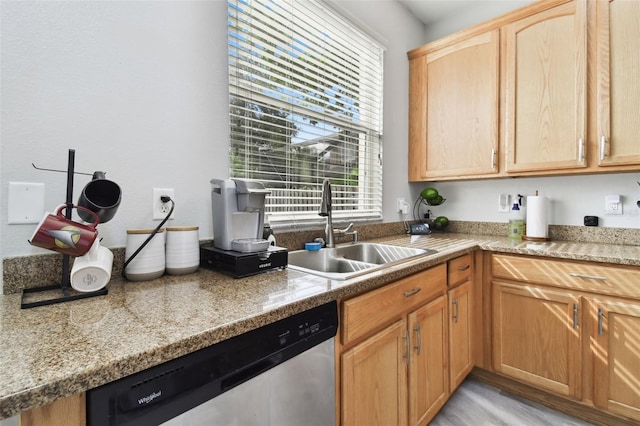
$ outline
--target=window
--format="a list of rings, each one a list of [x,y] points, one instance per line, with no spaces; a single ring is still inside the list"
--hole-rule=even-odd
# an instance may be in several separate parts
[[[339,220],[382,219],[382,99],[383,47],[320,1],[310,0],[228,0],[228,46],[230,101],[230,177],[260,180],[272,191],[267,200],[266,213],[271,224],[303,224],[323,220],[318,216],[323,180],[328,177],[332,183],[333,217]]]

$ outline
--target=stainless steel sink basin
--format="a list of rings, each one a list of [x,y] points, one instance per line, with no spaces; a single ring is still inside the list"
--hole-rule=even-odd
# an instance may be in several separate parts
[[[318,251],[299,250],[288,253],[289,268],[316,275],[338,280],[343,280],[401,263],[419,256],[437,253],[436,250],[412,248],[373,243],[357,243],[331,248],[324,248]]]

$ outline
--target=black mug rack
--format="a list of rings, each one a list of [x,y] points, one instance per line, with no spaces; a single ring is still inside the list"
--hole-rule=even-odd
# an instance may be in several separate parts
[[[33,308],[35,307],[54,304],[104,295],[108,293],[107,287],[91,292],[79,292],[71,288],[70,283],[70,255],[64,254],[62,261],[62,272],[61,283],[50,285],[23,289],[21,303],[21,309]],[[71,220],[73,204],[73,194],[74,174],[92,174],[75,172],[75,149],[69,149],[68,154],[67,180],[66,191],[66,218]],[[46,296],[33,301],[25,301],[25,296],[44,292],[48,293]],[[65,172],[61,170],[45,169],[39,168],[32,164],[36,169],[46,171]]]

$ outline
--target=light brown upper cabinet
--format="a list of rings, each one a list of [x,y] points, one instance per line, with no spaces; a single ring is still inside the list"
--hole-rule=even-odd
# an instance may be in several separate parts
[[[597,96],[598,154],[599,166],[640,165],[640,6],[640,2],[620,0],[606,1],[597,1]]]
[[[409,159],[409,181],[417,181],[439,178],[493,174],[498,173],[499,68],[499,30],[493,30],[458,42],[410,60]]]
[[[545,0],[536,2],[499,17],[432,42],[409,52],[409,181],[425,181],[629,171],[640,171],[640,44],[640,1],[614,0]]]
[[[577,0],[520,19],[503,27],[503,55],[504,59],[506,168],[507,172],[555,170],[586,167],[586,106],[587,60],[586,42],[587,38],[587,13],[585,1]]]

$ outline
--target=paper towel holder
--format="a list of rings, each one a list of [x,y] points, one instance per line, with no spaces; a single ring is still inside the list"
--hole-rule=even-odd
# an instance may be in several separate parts
[[[545,237],[539,237],[527,236],[526,233],[526,222],[525,224],[525,232],[523,232],[522,239],[523,241],[540,242],[545,242],[550,240],[549,236]],[[535,193],[536,198],[539,194],[537,189]]]

